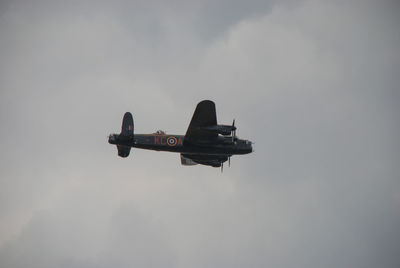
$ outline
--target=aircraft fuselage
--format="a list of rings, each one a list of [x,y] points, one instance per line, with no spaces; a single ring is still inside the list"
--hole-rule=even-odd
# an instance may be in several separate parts
[[[230,161],[231,155],[238,155],[247,154],[252,152],[252,141],[237,139],[236,132],[235,120],[233,120],[232,125],[221,125],[217,123],[215,103],[209,100],[202,100],[197,105],[185,135],[169,135],[160,130],[152,134],[135,134],[133,116],[129,111],[125,113],[122,121],[121,134],[110,134],[108,142],[117,146],[118,156],[125,158],[129,156],[132,147],[151,150],[173,152],[180,153],[182,165],[189,166],[200,164],[216,167],[221,167],[221,172],[223,169],[223,162]]]
[[[186,142],[185,141],[184,135],[150,134],[136,134],[131,138],[127,139],[117,134],[112,134],[109,138],[109,143],[117,145],[151,150],[183,153],[188,154],[197,154],[228,155],[247,154],[252,152],[252,147],[251,142],[235,138],[233,142],[231,137],[219,137],[214,144],[207,143],[203,144],[199,143],[194,144]]]

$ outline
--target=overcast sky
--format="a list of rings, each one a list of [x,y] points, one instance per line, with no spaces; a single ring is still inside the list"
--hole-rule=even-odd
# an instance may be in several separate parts
[[[395,1],[119,1],[0,1],[0,267],[180,267],[275,267],[279,268],[400,267],[400,88],[400,4]],[[160,128],[172,134],[185,134],[197,102],[210,98],[216,103],[218,123],[230,124],[235,117],[239,136],[254,141],[255,153],[233,157],[224,172],[208,166],[181,167],[179,154],[133,149],[128,159],[119,158],[115,147],[107,144],[107,134],[119,131],[123,114],[129,110],[134,116],[136,133],[151,133]]]

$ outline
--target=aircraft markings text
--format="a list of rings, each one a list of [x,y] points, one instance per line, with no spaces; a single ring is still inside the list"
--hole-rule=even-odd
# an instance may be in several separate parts
[[[155,135],[154,138],[154,144],[157,145],[165,145],[172,146],[181,145],[183,144],[182,140],[183,139],[179,137],[178,140],[176,137],[172,136],[159,135]]]

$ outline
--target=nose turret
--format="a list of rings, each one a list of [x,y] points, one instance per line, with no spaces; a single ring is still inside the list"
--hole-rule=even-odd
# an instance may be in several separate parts
[[[247,145],[248,143],[249,153],[252,153],[253,151],[252,143],[253,144],[251,141],[246,141]]]
[[[240,152],[240,154],[247,154],[253,152],[252,143],[251,141],[247,140],[238,140],[236,144],[237,148]]]

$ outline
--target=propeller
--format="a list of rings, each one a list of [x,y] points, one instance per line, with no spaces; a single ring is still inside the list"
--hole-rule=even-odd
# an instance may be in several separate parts
[[[223,173],[223,162],[221,162],[221,173]]]
[[[233,119],[231,130],[232,130],[231,134],[232,138],[232,142],[233,144],[236,138],[236,130],[235,123],[235,119]],[[230,168],[230,158],[231,158],[229,155],[228,161],[228,165]]]
[[[236,130],[235,123],[235,119],[233,119],[232,127],[231,128],[232,132],[231,133],[232,139],[232,143],[233,143],[236,137]]]

